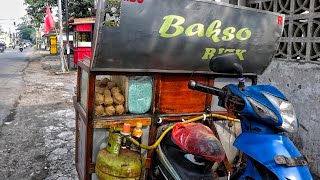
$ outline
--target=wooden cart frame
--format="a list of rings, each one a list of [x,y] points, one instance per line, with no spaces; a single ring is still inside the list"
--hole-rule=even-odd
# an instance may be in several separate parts
[[[180,103],[177,101],[175,105],[169,104],[170,100],[165,100],[166,105],[162,103],[163,99],[161,96],[165,96],[167,98],[174,98],[165,92],[160,92],[160,90],[164,90],[160,84],[167,83],[166,79],[169,78],[178,80],[180,84],[185,84],[185,86],[179,88],[183,89],[179,99],[182,100],[184,96],[186,101],[191,99],[187,98],[193,90],[187,90],[187,84],[190,79],[201,81],[207,80],[207,84],[214,85],[214,78],[223,77],[237,78],[233,75],[211,75],[195,74],[191,77],[190,74],[177,74],[155,73],[127,73],[99,71],[95,72],[90,71],[89,64],[89,59],[79,61],[77,80],[77,94],[74,98],[74,106],[76,110],[76,151],[75,158],[76,166],[80,179],[91,179],[91,175],[95,172],[95,165],[92,160],[93,138],[93,130],[97,128],[102,128],[121,127],[125,123],[130,123],[133,127],[137,121],[142,122],[144,126],[150,126],[149,138],[149,144],[153,144],[155,141],[157,123],[160,117],[164,121],[160,124],[164,124],[183,119],[189,119],[193,117],[198,116],[210,111],[212,95],[202,93],[202,100],[197,103],[191,102],[189,105],[181,102],[180,112],[173,111],[165,113],[161,113],[159,109],[171,108]],[[96,118],[94,115],[94,111],[95,81],[97,75],[114,75],[137,76],[143,75],[152,76],[154,80],[153,87],[153,94],[151,110],[148,114],[138,115],[127,115]],[[82,80],[83,72],[87,73],[88,79],[86,83],[88,89],[85,96],[89,97],[86,102],[87,109],[86,111],[81,103],[82,93],[81,88]],[[84,133],[85,135],[85,148],[84,150],[85,156],[84,160],[85,164],[81,163],[79,157],[79,137]],[[146,168],[150,168],[152,162],[153,152],[152,150],[148,152],[146,160]],[[257,80],[257,76],[246,76],[252,80],[252,84],[256,84]],[[81,132],[79,125],[82,121],[86,126],[85,131]],[[213,112],[218,113],[226,115],[226,112]],[[168,87],[167,90],[171,91],[173,87]],[[190,111],[190,108],[194,108],[193,112]],[[84,164],[84,168],[79,166]]]

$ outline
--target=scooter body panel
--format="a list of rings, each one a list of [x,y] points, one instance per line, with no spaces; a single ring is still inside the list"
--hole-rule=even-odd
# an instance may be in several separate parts
[[[241,116],[241,121],[246,124],[253,122],[257,122],[257,126],[262,129],[261,133],[271,133],[274,131],[271,129],[277,129],[277,127],[281,126],[283,122],[279,110],[262,94],[265,93],[270,94],[276,97],[279,97],[280,99],[287,100],[287,99],[279,90],[272,86],[266,85],[259,85],[247,86],[244,91],[239,90],[237,86],[233,84],[231,84],[227,86],[233,93],[243,99],[246,105],[239,113],[240,118]],[[273,120],[269,118],[267,119],[263,119],[259,117],[250,104],[249,100],[248,102],[248,97],[249,97],[257,101],[267,107],[274,112],[278,119],[278,121]],[[243,130],[245,133],[247,130],[245,127]],[[250,117],[250,119],[246,118]],[[243,121],[244,119],[245,117],[245,121]],[[269,127],[265,126],[268,125]],[[262,130],[265,129],[265,131]],[[271,127],[273,128],[268,128]]]
[[[265,167],[271,171],[281,180],[309,180],[313,179],[311,174],[307,166],[296,166],[288,167],[284,165],[280,165],[275,162],[274,157],[278,155],[281,155],[292,158],[302,156],[298,150],[295,146],[290,139],[283,135],[277,134],[261,134],[247,133],[243,133],[234,141],[234,146],[249,156],[265,166]]]

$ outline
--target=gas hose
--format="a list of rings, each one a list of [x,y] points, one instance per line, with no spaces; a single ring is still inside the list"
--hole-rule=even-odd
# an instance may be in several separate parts
[[[173,129],[176,124],[179,123],[185,124],[197,121],[203,119],[211,117],[219,118],[222,119],[236,122],[240,122],[240,120],[238,119],[233,118],[217,114],[204,114],[203,116],[199,116],[186,121],[180,122],[175,123],[167,128],[161,135],[153,145],[149,146],[142,144],[141,144],[133,138],[134,137],[129,136],[130,141],[141,148],[149,150],[155,149],[160,143],[164,137],[169,131]]]

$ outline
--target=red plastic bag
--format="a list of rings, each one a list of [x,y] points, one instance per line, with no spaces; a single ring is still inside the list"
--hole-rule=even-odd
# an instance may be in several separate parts
[[[172,137],[175,143],[182,149],[186,152],[192,154],[201,156],[210,161],[219,162],[223,161],[225,154],[224,150],[220,142],[213,133],[210,128],[200,123],[193,123],[185,124],[179,123],[172,129]]]

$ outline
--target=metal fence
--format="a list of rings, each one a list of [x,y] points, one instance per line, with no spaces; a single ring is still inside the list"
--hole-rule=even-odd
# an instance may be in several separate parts
[[[278,50],[275,56],[275,59],[289,61],[320,64],[320,0],[247,0],[246,4],[248,7],[275,12],[278,12],[286,15],[285,20],[284,31],[282,36],[280,40],[280,45]]]

